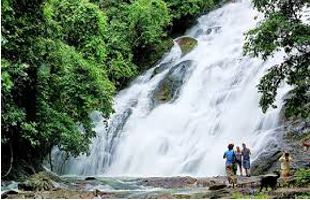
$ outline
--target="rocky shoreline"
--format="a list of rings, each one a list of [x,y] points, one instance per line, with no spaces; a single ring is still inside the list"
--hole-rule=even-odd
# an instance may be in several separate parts
[[[272,173],[280,168],[278,160],[284,150],[291,152],[293,159],[292,167],[293,171],[302,168],[308,168],[308,161],[310,158],[310,153],[303,150],[300,142],[302,138],[309,137],[310,126],[310,122],[303,122],[295,121],[294,123],[290,122],[284,123],[279,129],[275,130],[275,137],[269,141],[265,148],[256,160],[252,164],[251,171],[253,175],[261,175],[259,176],[245,177],[237,176],[238,182],[235,188],[227,185],[227,177],[223,176],[209,177],[191,177],[187,176],[169,177],[147,177],[143,178],[131,177],[88,177],[68,176],[60,177],[50,172],[43,171],[33,175],[19,182],[9,181],[2,181],[1,190],[1,198],[14,199],[40,198],[41,199],[59,198],[66,199],[86,199],[99,198],[118,199],[122,198],[149,199],[178,199],[183,198],[188,199],[192,198],[201,199],[227,198],[225,199],[249,197],[250,198],[288,198],[305,197],[309,199],[310,195],[310,184],[300,187],[296,187],[293,180],[291,184],[283,184],[282,180],[278,178],[279,189],[259,192],[261,179],[264,175]]]
[[[294,198],[298,195],[309,195],[310,185],[302,187],[281,187],[276,190],[260,193],[259,190],[261,177],[257,176],[251,177],[242,177],[238,176],[238,185],[234,188],[227,185],[227,177],[223,176],[211,177],[202,177],[198,178],[192,177],[158,177],[136,178],[123,178],[101,177],[57,177],[50,175],[45,171],[34,176],[22,183],[16,183],[15,188],[10,189],[5,192],[2,191],[1,198],[14,199],[19,198],[23,199],[32,198],[37,198],[46,199],[53,198],[76,199],[111,198],[116,199],[120,198],[157,199],[181,199],[202,198],[206,199],[223,198],[234,198],[240,195],[264,195],[269,198]]]

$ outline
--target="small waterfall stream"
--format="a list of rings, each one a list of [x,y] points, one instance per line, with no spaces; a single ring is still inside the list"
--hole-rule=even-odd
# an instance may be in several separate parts
[[[255,159],[264,146],[273,136],[273,130],[279,126],[278,122],[280,107],[269,111],[264,115],[258,105],[259,95],[256,86],[261,78],[268,68],[281,61],[281,53],[273,59],[264,62],[261,60],[242,55],[242,49],[245,37],[244,33],[255,26],[261,17],[259,13],[253,10],[249,1],[243,1],[228,4],[198,19],[198,24],[191,29],[185,34],[198,40],[198,47],[183,57],[179,48],[176,44],[166,56],[155,66],[134,80],[129,87],[115,96],[115,114],[109,119],[107,129],[100,115],[95,112],[91,115],[96,126],[97,137],[93,139],[90,156],[83,155],[77,158],[71,158],[62,165],[63,156],[56,148],[53,154],[54,165],[59,174],[84,175],[125,176],[170,176],[181,175],[204,176],[220,175],[224,174],[224,162],[222,156],[229,142],[238,146],[245,142],[253,151],[252,159]],[[165,81],[173,89],[171,101],[166,102],[156,101],[156,96]],[[284,85],[279,91],[277,102],[281,106],[281,98],[289,88]],[[257,15],[258,19],[254,20]]]

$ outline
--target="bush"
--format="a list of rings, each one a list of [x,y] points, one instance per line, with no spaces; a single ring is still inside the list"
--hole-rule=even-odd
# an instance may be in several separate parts
[[[294,199],[310,199],[310,192],[306,194],[296,195],[295,195]]]
[[[160,0],[136,0],[133,4],[129,6],[128,13],[129,30],[133,33],[132,38],[134,38],[133,45],[136,46],[140,46],[147,45],[151,43],[157,43],[160,37],[166,36],[164,29],[166,27],[170,24],[171,18],[167,7],[164,1]]]
[[[296,186],[303,186],[309,184],[310,184],[310,170],[306,168],[304,169],[300,169],[295,173],[296,181]]]

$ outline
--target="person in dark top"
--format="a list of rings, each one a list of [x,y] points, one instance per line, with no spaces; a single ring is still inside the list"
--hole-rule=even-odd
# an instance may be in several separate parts
[[[229,144],[228,147],[228,151],[224,152],[223,159],[226,159],[226,162],[225,166],[228,179],[228,181],[231,185],[232,183],[234,188],[234,184],[236,184],[236,181],[237,183],[235,176],[234,178],[233,168],[233,164],[235,160],[235,154],[233,150],[234,145],[233,144]]]
[[[249,177],[250,177],[250,157],[251,153],[250,149],[245,146],[247,145],[243,143],[242,146],[243,148],[241,153],[243,158],[243,162],[242,162],[244,170],[245,168],[246,176]]]

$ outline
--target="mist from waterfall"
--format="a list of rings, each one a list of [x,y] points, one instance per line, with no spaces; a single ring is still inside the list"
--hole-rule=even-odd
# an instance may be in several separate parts
[[[234,3],[230,3],[198,19],[198,24],[185,34],[198,40],[198,47],[183,57],[179,48],[176,44],[166,56],[155,66],[134,80],[129,87],[115,96],[114,108],[116,112],[108,121],[108,127],[104,125],[104,120],[97,112],[92,114],[93,120],[96,125],[95,129],[98,136],[93,139],[90,156],[83,155],[77,158],[71,158],[62,165],[63,156],[57,149],[53,153],[53,161],[57,171],[61,174],[90,175],[119,176],[172,176],[181,175],[204,176],[221,175],[225,173],[224,168],[223,152],[227,149],[228,143],[233,143],[237,146],[246,143],[253,151],[252,159],[256,158],[269,140],[273,139],[274,129],[279,126],[278,118],[281,106],[281,97],[290,89],[284,85],[280,88],[277,102],[278,108],[268,110],[267,114],[262,113],[259,103],[260,95],[257,90],[256,86],[267,69],[282,60],[281,51],[274,58],[264,62],[259,59],[243,56],[244,33],[255,26],[262,17],[258,12],[254,11],[249,1],[241,1]],[[164,80],[171,69],[183,62],[188,69],[184,78],[177,97],[170,102],[159,104],[154,102],[154,92],[163,79]],[[158,74],[153,73],[156,67],[162,69]]]

